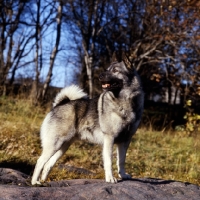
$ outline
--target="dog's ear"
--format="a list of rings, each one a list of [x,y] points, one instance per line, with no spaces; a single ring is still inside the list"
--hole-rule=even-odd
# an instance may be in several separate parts
[[[127,54],[124,52],[122,54],[122,60],[127,68],[130,69],[132,69],[132,63],[129,58]]]
[[[115,51],[112,56],[111,62],[119,62],[119,58],[118,60],[117,56]]]

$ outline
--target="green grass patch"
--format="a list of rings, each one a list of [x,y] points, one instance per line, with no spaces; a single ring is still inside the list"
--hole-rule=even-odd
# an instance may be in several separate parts
[[[126,166],[127,172],[131,174],[133,178],[145,177],[158,178],[188,182],[200,185],[200,136],[198,135],[191,137],[185,135],[181,135],[175,132],[161,133],[163,132],[149,131],[147,127],[139,129],[133,138],[127,153]],[[32,106],[28,100],[3,97],[0,97],[0,167],[9,167],[23,171],[31,175],[33,171],[36,162],[41,153],[39,134],[40,126],[44,117],[48,111],[40,107]],[[104,174],[102,158],[101,147],[97,145],[87,143],[87,142],[78,141],[73,144],[65,154],[58,162],[50,173],[48,180],[56,180],[80,178],[104,178]],[[71,166],[79,168],[83,168],[89,170],[91,174],[79,173],[64,168],[60,168],[61,163],[64,166]],[[116,152],[114,148],[113,164],[114,174],[116,175]]]

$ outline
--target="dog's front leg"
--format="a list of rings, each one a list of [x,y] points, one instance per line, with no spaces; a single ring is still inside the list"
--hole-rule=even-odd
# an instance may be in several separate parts
[[[104,167],[105,173],[105,178],[106,182],[116,183],[117,181],[117,179],[113,177],[112,168],[112,153],[113,149],[114,139],[112,136],[104,134],[106,135],[104,135],[103,152]]]
[[[126,154],[128,147],[130,143],[131,142],[125,142],[127,143],[123,143],[117,144],[117,160],[118,174],[120,178],[125,179],[131,179],[131,176],[128,174],[126,174],[125,169],[125,164]]]

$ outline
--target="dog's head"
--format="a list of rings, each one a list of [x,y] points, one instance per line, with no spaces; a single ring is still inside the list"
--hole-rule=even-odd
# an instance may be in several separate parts
[[[105,91],[107,90],[115,92],[120,92],[123,87],[128,85],[131,84],[133,78],[135,73],[134,74],[135,70],[130,67],[127,66],[124,61],[120,62],[115,62],[111,63],[111,64],[106,71],[100,74],[99,79],[101,82],[103,90]]]

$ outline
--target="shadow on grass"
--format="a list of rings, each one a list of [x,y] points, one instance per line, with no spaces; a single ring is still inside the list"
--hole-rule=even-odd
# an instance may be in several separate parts
[[[8,168],[12,169],[17,170],[24,173],[28,175],[32,175],[34,169],[34,165],[29,164],[28,162],[24,162],[20,161],[19,162],[13,161],[4,161],[0,163],[0,168]]]

